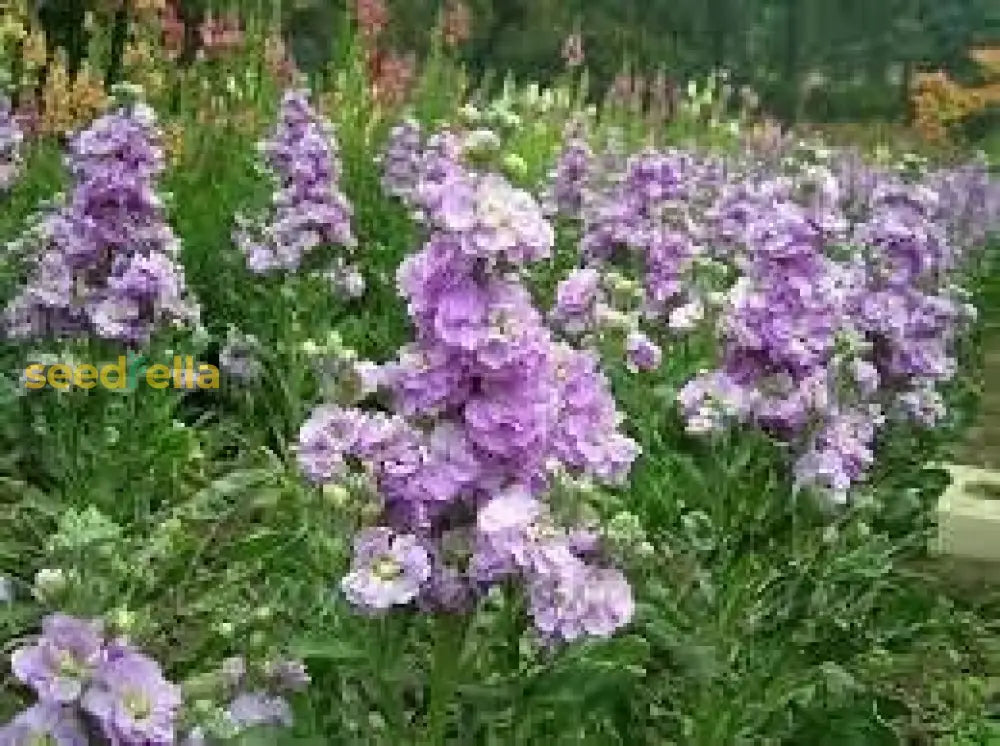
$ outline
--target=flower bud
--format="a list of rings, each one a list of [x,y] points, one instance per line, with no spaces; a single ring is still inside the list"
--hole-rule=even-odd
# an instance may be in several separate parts
[[[66,575],[62,569],[40,569],[35,576],[33,594],[38,601],[44,601],[59,595],[66,589],[68,581]]]
[[[108,621],[110,626],[117,631],[126,635],[134,631],[138,617],[136,613],[125,607],[118,607],[110,612],[108,616]]]
[[[515,153],[510,153],[505,155],[502,161],[502,166],[507,175],[514,179],[522,179],[526,177],[528,169],[526,161],[519,155]]]
[[[332,507],[339,509],[343,509],[350,503],[351,497],[350,491],[342,485],[337,483],[329,483],[322,486],[322,494],[325,501]]]

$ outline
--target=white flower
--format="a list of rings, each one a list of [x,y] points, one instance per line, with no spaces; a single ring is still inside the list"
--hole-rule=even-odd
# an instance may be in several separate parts
[[[41,569],[36,572],[34,583],[33,594],[38,600],[42,601],[60,593],[65,589],[67,582],[66,576],[63,570],[59,569]]]
[[[476,124],[480,122],[482,118],[482,114],[476,106],[471,103],[467,103],[459,109],[459,117],[467,124]]]
[[[670,328],[676,331],[692,331],[704,317],[704,307],[699,299],[685,305],[675,309],[670,314],[668,324]]]

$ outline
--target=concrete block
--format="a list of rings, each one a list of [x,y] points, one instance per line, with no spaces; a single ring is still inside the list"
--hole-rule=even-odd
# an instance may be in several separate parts
[[[938,529],[936,545],[933,549],[938,553],[947,557],[978,562],[1000,563],[1000,471],[953,465],[943,467],[952,475],[952,483],[940,498],[937,509]]]

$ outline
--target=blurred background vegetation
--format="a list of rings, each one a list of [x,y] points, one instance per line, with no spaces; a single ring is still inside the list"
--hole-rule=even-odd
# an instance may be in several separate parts
[[[943,69],[960,81],[974,86],[980,73],[967,55],[970,47],[1000,43],[1000,2],[996,0],[465,0],[471,21],[470,35],[460,54],[473,73],[486,74],[487,68],[545,82],[565,69],[560,50],[564,39],[576,30],[582,35],[593,97],[601,97],[624,68],[652,74],[661,68],[672,81],[684,82],[720,68],[732,70],[734,85],[751,87],[765,108],[785,121],[821,121],[896,120],[907,117],[913,73]],[[182,15],[191,20],[230,9],[281,18],[301,68],[314,69],[329,57],[330,46],[345,40],[356,0],[181,0]],[[385,35],[398,51],[426,55],[432,26],[449,0],[387,0],[392,22]],[[83,12],[114,0],[37,0],[45,22],[55,41],[80,55],[85,48]]]

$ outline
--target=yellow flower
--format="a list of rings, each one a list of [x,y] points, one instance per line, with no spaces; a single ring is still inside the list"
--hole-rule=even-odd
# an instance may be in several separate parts
[[[970,50],[970,57],[980,65],[990,75],[1000,75],[1000,47],[981,47]]]
[[[27,36],[28,32],[21,21],[13,17],[9,17],[4,19],[0,25],[0,45],[10,40],[15,43],[19,42]]]
[[[26,37],[22,49],[22,60],[25,66],[29,68],[38,68],[45,64],[47,57],[47,48],[46,37],[44,31],[39,30],[33,32]]]
[[[94,74],[85,61],[75,79],[71,81],[67,68],[64,54],[60,51],[50,68],[42,93],[42,106],[41,129],[44,134],[63,134],[86,124],[105,108],[107,100],[102,81]]]
[[[166,4],[165,0],[133,0],[133,8],[135,12],[140,14],[145,13],[158,13],[164,11],[166,8]]]
[[[163,132],[163,144],[168,160],[171,165],[176,165],[181,162],[184,155],[185,135],[183,124],[178,121],[166,123]]]
[[[123,58],[123,62],[126,67],[130,69],[145,66],[153,62],[150,50],[148,46],[144,41],[140,41],[129,43],[124,51]]]

